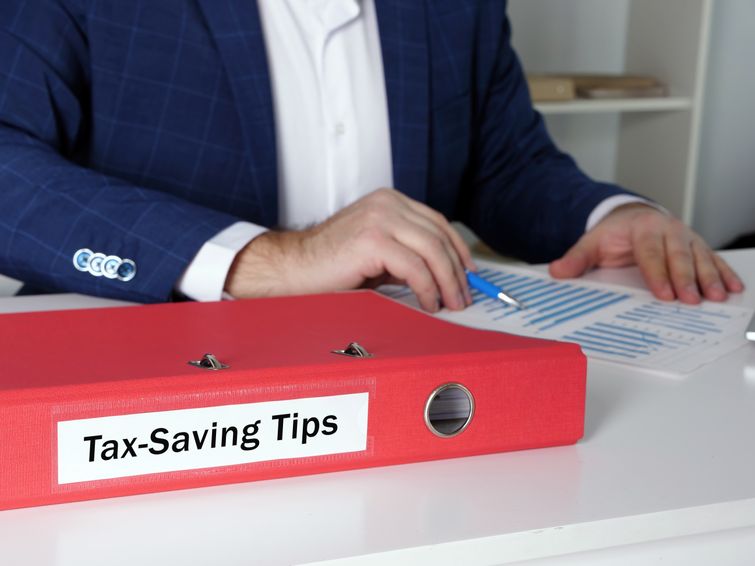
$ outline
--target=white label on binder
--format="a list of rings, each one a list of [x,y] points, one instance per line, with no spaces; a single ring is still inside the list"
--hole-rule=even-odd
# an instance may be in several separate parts
[[[209,468],[283,459],[302,458],[362,451],[366,450],[369,393],[352,394],[144,413],[57,422],[58,484],[117,478],[156,473]]]

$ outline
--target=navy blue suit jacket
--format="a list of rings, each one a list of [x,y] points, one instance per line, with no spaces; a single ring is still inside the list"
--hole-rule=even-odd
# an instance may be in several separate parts
[[[204,242],[239,218],[274,226],[277,216],[275,135],[270,82],[260,20],[254,0],[2,0],[0,10],[0,271],[43,290],[71,291],[148,302],[167,300],[179,276]],[[532,261],[549,260],[564,252],[582,233],[588,214],[600,200],[624,190],[589,180],[551,141],[538,114],[532,108],[520,65],[511,47],[505,0],[376,0],[384,62],[396,189],[470,225],[493,248]],[[137,275],[129,282],[93,276],[74,268],[72,257],[80,247],[135,260]]]

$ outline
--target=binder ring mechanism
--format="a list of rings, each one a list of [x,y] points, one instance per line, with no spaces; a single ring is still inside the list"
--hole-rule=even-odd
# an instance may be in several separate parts
[[[365,348],[356,342],[351,342],[344,349],[340,350],[332,350],[331,353],[352,357],[359,358],[372,358],[373,354],[369,353]]]
[[[206,353],[201,360],[197,360],[189,361],[188,364],[199,368],[216,371],[226,369],[230,367],[230,366],[219,361],[214,355],[210,353]]]

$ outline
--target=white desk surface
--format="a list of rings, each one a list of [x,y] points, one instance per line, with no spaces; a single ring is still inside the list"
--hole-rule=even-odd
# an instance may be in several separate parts
[[[532,564],[638,564],[662,557],[675,564],[755,564],[755,344],[744,344],[739,350],[679,381],[605,363],[589,363],[585,438],[576,445],[512,453],[53,506],[0,512],[0,562],[11,565],[296,564],[304,563],[473,565],[497,564],[536,559]],[[725,254],[750,286],[731,302],[755,307],[755,249]],[[73,304],[80,307],[89,300],[68,295],[41,299],[0,299],[0,311]],[[629,284],[640,283],[635,269],[594,272],[590,278]]]

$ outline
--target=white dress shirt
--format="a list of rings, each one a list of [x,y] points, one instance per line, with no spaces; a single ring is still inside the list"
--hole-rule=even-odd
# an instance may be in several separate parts
[[[324,220],[340,209],[379,188],[394,186],[389,121],[380,39],[373,0],[257,0],[264,32],[273,93],[278,161],[279,226],[291,229],[302,228]],[[190,298],[201,300],[216,300],[221,298],[227,273],[237,253],[266,228],[240,221],[218,234],[202,247],[178,283],[177,290]]]
[[[290,229],[302,228],[324,220],[340,209],[379,188],[393,186],[389,119],[381,47],[374,0],[257,0],[264,32],[273,93],[278,161],[279,226]],[[177,283],[176,289],[189,298],[206,301],[221,299],[228,272],[237,253],[266,228],[247,222],[237,222],[204,244]],[[642,199],[629,196],[617,196],[604,200],[589,216],[586,229],[591,228],[617,206]]]

